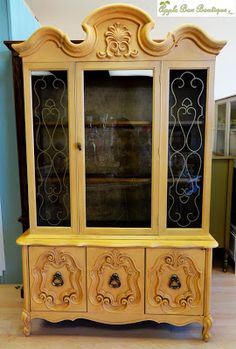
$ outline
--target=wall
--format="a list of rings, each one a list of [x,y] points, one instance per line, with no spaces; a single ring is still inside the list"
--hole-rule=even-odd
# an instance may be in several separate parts
[[[193,23],[198,25],[205,30],[208,34],[217,39],[227,40],[228,44],[222,51],[217,59],[216,66],[216,73],[215,96],[216,99],[231,95],[236,94],[236,66],[235,62],[236,50],[236,38],[235,34],[236,28],[236,17],[228,18],[219,17],[211,18],[196,18],[192,17],[186,18],[181,18],[157,17],[157,0],[125,0],[121,1],[101,0],[66,0],[68,1],[60,0],[25,0],[39,20],[42,25],[53,25],[61,29],[67,33],[71,39],[79,39],[85,37],[80,25],[83,19],[92,11],[98,7],[116,2],[123,3],[128,3],[139,7],[150,14],[157,24],[151,34],[151,37],[158,39],[162,38],[170,31],[182,24],[187,23]]]
[[[7,1],[8,5],[8,10],[9,14],[8,16],[9,20],[10,34],[11,40],[24,40],[28,38],[35,30],[39,28],[40,25],[31,12],[23,0],[9,0]]]
[[[15,243],[16,238],[21,234],[21,225],[16,221],[21,213],[19,183],[17,149],[16,130],[14,102],[11,61],[11,54],[2,42],[4,40],[26,39],[39,25],[26,7],[22,0],[1,0],[0,3],[0,93],[0,167],[1,171],[0,178],[0,195],[2,207],[2,215],[6,265],[6,269],[3,281],[7,283],[17,283],[21,282],[21,249]]]

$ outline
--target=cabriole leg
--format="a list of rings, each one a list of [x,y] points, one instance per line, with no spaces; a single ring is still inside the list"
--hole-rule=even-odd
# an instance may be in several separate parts
[[[29,336],[31,331],[31,320],[30,313],[25,310],[23,310],[22,315],[22,319],[24,326],[23,331],[25,336]]]
[[[203,322],[202,336],[204,341],[207,342],[210,338],[210,332],[209,332],[212,326],[212,318],[210,314],[206,316],[205,315]]]

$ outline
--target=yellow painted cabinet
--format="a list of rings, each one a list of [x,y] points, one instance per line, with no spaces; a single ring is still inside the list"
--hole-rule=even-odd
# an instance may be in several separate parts
[[[226,42],[214,40],[196,26],[186,25],[177,29],[163,40],[150,40],[149,31],[154,24],[151,17],[138,8],[123,4],[112,4],[99,9],[86,18],[83,27],[87,34],[83,42],[71,42],[65,34],[53,27],[42,27],[24,42],[12,44],[12,48],[22,58],[23,68],[30,227],[17,241],[23,248],[23,269],[25,296],[23,313],[24,333],[29,336],[31,319],[42,318],[55,322],[66,319],[86,318],[97,321],[122,324],[152,319],[158,323],[167,322],[181,326],[195,321],[203,325],[203,338],[208,341],[211,324],[210,299],[211,254],[217,243],[209,233],[209,218],[211,175],[211,164],[208,160],[211,154],[213,114],[214,68],[215,58]]]

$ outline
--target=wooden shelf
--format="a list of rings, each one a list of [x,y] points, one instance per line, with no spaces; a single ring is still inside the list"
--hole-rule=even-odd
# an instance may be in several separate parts
[[[57,125],[58,126],[62,126],[67,128],[68,126],[68,122],[62,124],[60,121],[57,123],[54,121],[49,121],[45,122],[41,121],[41,123],[40,123],[36,120],[34,120],[33,123],[38,126],[40,124],[40,126],[49,127],[47,126],[52,127]]]
[[[85,127],[87,128],[100,127],[98,128],[117,127],[150,127],[152,126],[152,122],[151,121],[135,120],[137,121],[121,120],[115,120],[102,123],[104,122],[99,121],[95,121],[90,123],[86,121],[85,123]]]
[[[54,176],[55,177],[44,176],[46,177],[38,177],[35,179],[39,182],[44,182],[46,180],[51,183],[57,183],[58,181],[58,177]],[[64,181],[67,180],[69,181],[69,175],[67,175],[64,177],[63,177],[60,175],[59,174],[59,179],[62,184],[64,179]]]
[[[177,181],[182,183],[195,182],[200,182],[202,179],[202,177],[201,177],[197,179],[182,178],[178,178],[179,177],[175,178],[168,178],[168,182],[177,182]]]
[[[122,221],[117,220],[111,221],[107,221],[103,220],[99,221],[88,220],[86,226],[89,227],[99,228],[98,227],[104,228],[108,227],[123,228],[150,228],[151,226],[151,222],[149,221],[130,221],[132,220]]]
[[[170,121],[169,124],[169,126],[172,126],[170,127],[175,126],[179,127],[182,126],[189,126],[193,124],[196,125],[202,125],[205,123],[202,121],[195,121],[194,123],[191,121],[183,121],[180,123],[179,121],[173,122],[175,121]]]
[[[89,184],[104,184],[119,183],[136,184],[147,184],[151,183],[151,178],[126,178],[102,177],[89,177],[86,179],[86,183]]]

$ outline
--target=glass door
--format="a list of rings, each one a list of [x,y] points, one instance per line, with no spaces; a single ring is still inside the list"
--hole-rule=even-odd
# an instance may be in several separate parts
[[[201,228],[202,224],[202,207],[203,185],[205,121],[206,109],[206,91],[207,69],[173,70],[170,70],[169,99],[169,129],[168,136],[169,140],[168,145],[168,174],[167,197],[167,228]]]
[[[226,144],[226,131],[227,126],[226,117],[226,103],[222,103],[224,104],[217,104],[216,107],[216,128],[217,126],[216,133],[216,141],[215,150],[216,154],[223,155],[227,153]]]
[[[84,74],[84,98],[85,130],[85,157],[86,179],[86,227],[139,228],[151,228],[151,222],[152,148],[153,86],[153,70],[86,70]]]
[[[69,156],[68,108],[68,72],[65,70],[44,70],[32,70],[31,75],[32,117],[33,123],[34,155],[35,183],[36,209],[36,225],[49,227],[68,227],[71,225],[70,210],[70,189]]]

